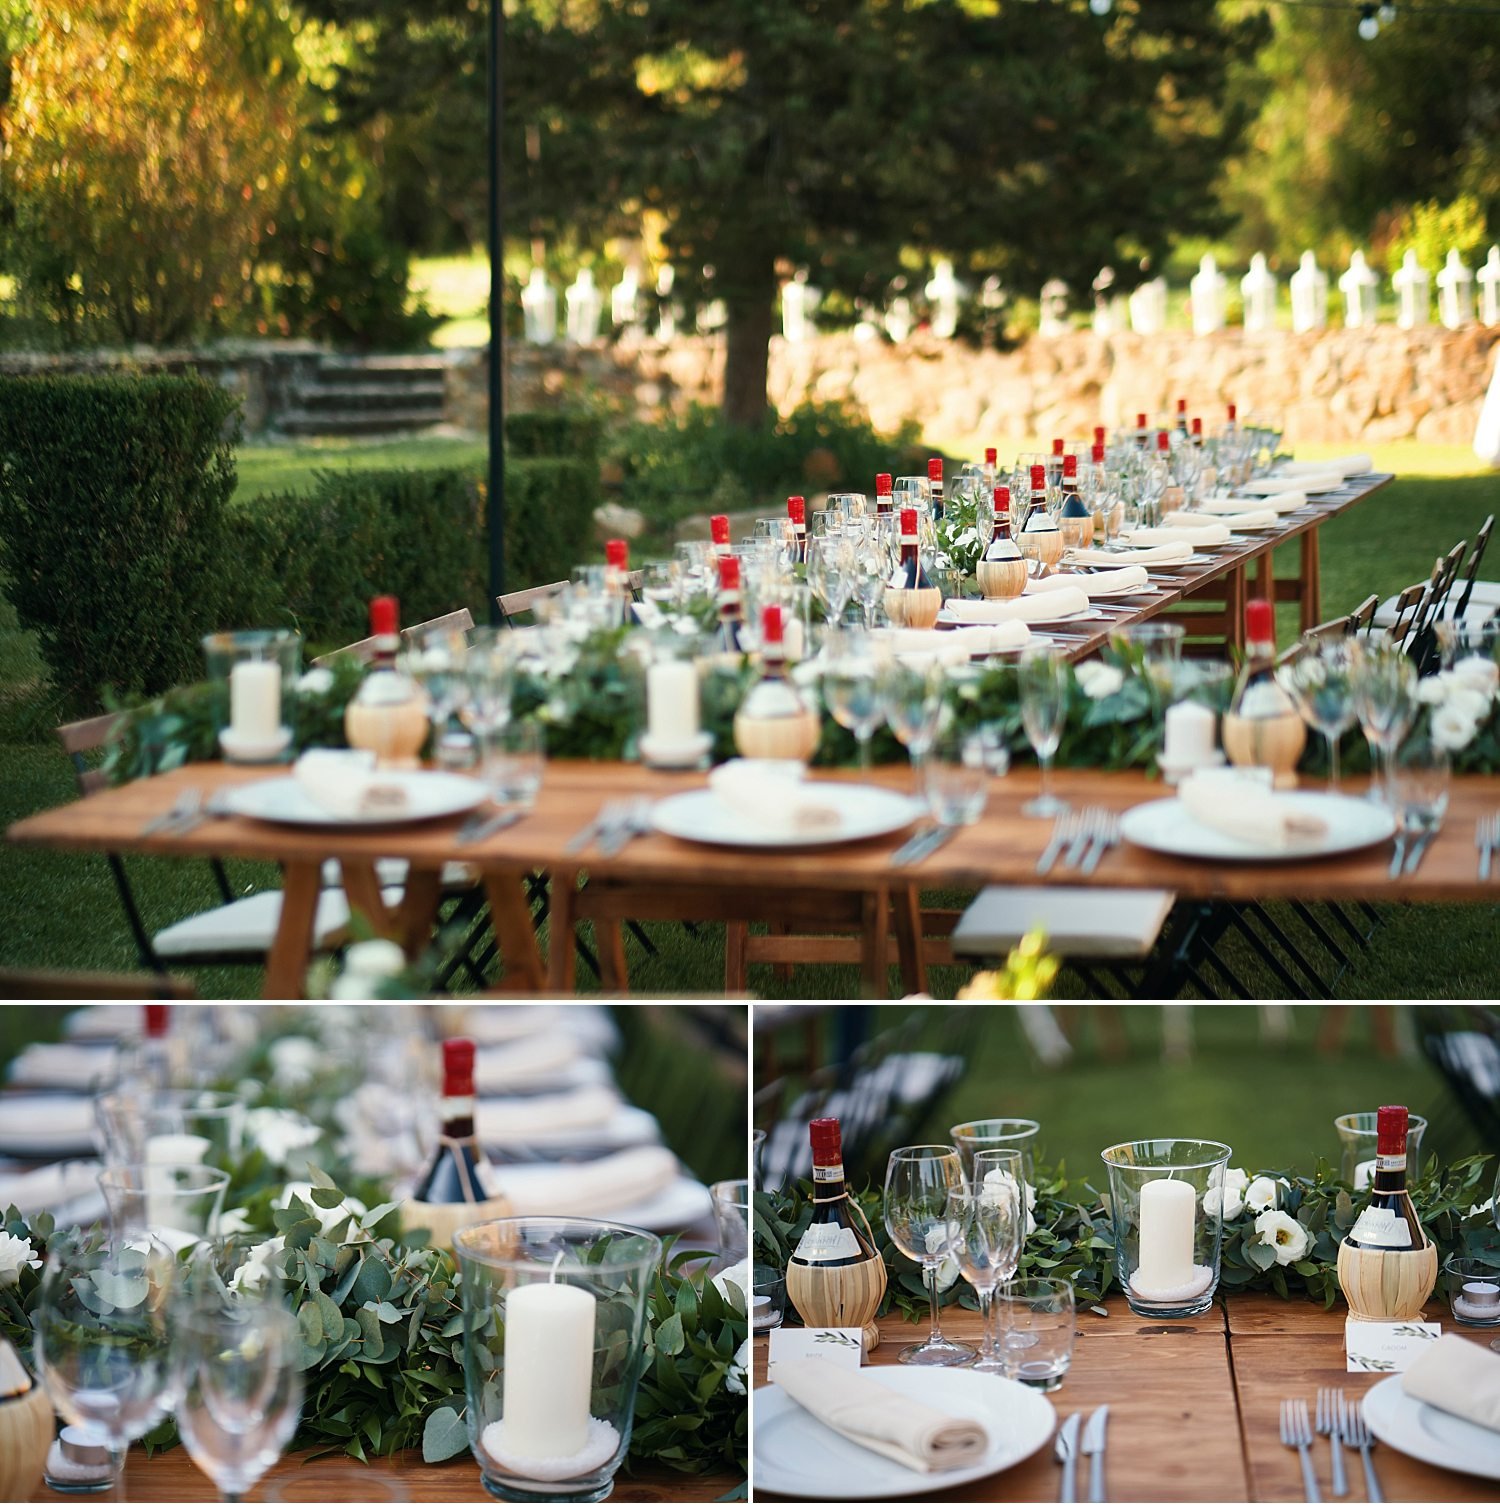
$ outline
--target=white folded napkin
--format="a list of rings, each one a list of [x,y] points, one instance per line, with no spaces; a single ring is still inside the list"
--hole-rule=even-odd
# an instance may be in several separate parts
[[[1137,529],[1121,535],[1121,541],[1132,549],[1149,548],[1165,544],[1187,543],[1194,547],[1219,545],[1230,541],[1230,530],[1221,522],[1210,520],[1200,527],[1186,528],[1151,527]]]
[[[1132,565],[1145,567],[1155,564],[1172,564],[1188,560],[1193,553],[1192,544],[1186,539],[1169,544],[1164,544],[1148,549],[1135,549],[1128,554],[1092,549],[1075,549],[1066,557],[1069,563],[1081,565],[1117,567],[1127,558]]]
[[[25,1139],[28,1143],[39,1138],[51,1143],[68,1143],[86,1147],[93,1145],[96,1125],[92,1100],[84,1096],[47,1095],[44,1099],[32,1096],[10,1098],[0,1095],[0,1131]]]
[[[1132,564],[1120,568],[1089,573],[1070,573],[1029,580],[1025,590],[1026,595],[1040,595],[1061,590],[1081,590],[1090,598],[1117,595],[1133,588],[1145,589],[1149,585],[1148,574],[1144,566]]]
[[[1278,515],[1296,511],[1306,506],[1308,501],[1306,491],[1288,490],[1258,495],[1230,496],[1217,496],[1206,500],[1200,504],[1200,511],[1221,517],[1230,517],[1246,511],[1271,511]]]
[[[911,1470],[930,1473],[962,1469],[983,1460],[989,1448],[988,1433],[981,1421],[946,1414],[904,1394],[899,1394],[875,1381],[868,1369],[853,1371],[842,1369],[822,1357],[783,1361],[776,1367],[776,1382],[791,1399],[834,1432],[856,1444],[894,1460]]]
[[[1365,453],[1357,453],[1322,461],[1288,461],[1278,469],[1280,475],[1289,477],[1316,476],[1332,473],[1345,477],[1372,473],[1374,469],[1373,457]]]
[[[24,1049],[11,1063],[7,1076],[13,1085],[79,1089],[86,1089],[113,1076],[118,1054],[114,1046],[65,1043],[33,1043]]]
[[[494,1094],[506,1089],[529,1088],[536,1079],[543,1081],[574,1063],[581,1055],[577,1039],[564,1032],[542,1033],[504,1046],[479,1046],[475,1059],[475,1087],[479,1094]]]
[[[1086,611],[1089,606],[1088,597],[1082,589],[1071,582],[1040,597],[1026,595],[1008,600],[948,599],[944,606],[948,614],[955,622],[993,624],[1016,622],[1033,624],[1051,621]]]
[[[979,624],[952,631],[924,630],[896,628],[875,630],[872,638],[877,645],[904,659],[919,656],[935,657],[945,663],[963,663],[975,654],[1002,652],[1021,648],[1030,640],[1030,632],[1024,622],[1012,620],[996,624]]]
[[[638,1147],[585,1163],[548,1165],[524,1164],[491,1169],[488,1190],[509,1200],[512,1216],[599,1216],[645,1203],[672,1185],[679,1175],[676,1156],[663,1147]]]
[[[120,1001],[95,1004],[69,1010],[63,1030],[69,1040],[91,1039],[113,1039],[141,1035],[144,1025],[144,1014],[141,1002]]]
[[[1240,493],[1251,496],[1272,496],[1287,490],[1288,486],[1307,494],[1335,489],[1342,486],[1344,479],[1340,473],[1324,471],[1317,473],[1305,473],[1292,476],[1271,476],[1254,478],[1240,485]]]
[[[528,1133],[584,1129],[603,1126],[611,1120],[623,1103],[619,1094],[608,1086],[592,1085],[554,1094],[475,1100],[476,1131],[482,1143],[524,1142]]]
[[[1490,1349],[1451,1333],[1424,1347],[1402,1377],[1402,1389],[1409,1396],[1489,1430],[1500,1431],[1500,1358]]]
[[[334,816],[351,817],[403,810],[407,804],[407,794],[403,786],[376,772],[374,752],[362,750],[311,749],[300,756],[293,766],[293,774],[305,794],[316,806]]]
[[[779,835],[838,827],[842,820],[838,810],[829,803],[818,783],[805,781],[805,766],[796,760],[738,759],[728,761],[709,772],[709,786],[720,801],[740,815],[753,818],[766,830]]]
[[[1274,509],[1264,508],[1234,513],[1210,515],[1200,511],[1176,511],[1166,514],[1163,521],[1168,527],[1202,528],[1220,525],[1232,531],[1243,529],[1256,529],[1275,525],[1280,517]]]
[[[607,1008],[595,1002],[581,1001],[564,1002],[550,1001],[544,1003],[512,1002],[471,1003],[463,1005],[450,1034],[468,1036],[480,1045],[508,1043],[544,1031],[565,1030],[583,1045],[608,1052],[620,1044],[619,1031]]]
[[[1327,823],[1263,786],[1232,771],[1209,771],[1191,774],[1178,783],[1178,796],[1191,818],[1216,831],[1264,849],[1279,851],[1326,835]]]
[[[84,1195],[98,1193],[98,1177],[103,1165],[96,1161],[67,1161],[48,1165],[23,1173],[0,1173],[0,1212],[13,1203],[28,1218],[44,1211],[56,1212],[64,1205]]]

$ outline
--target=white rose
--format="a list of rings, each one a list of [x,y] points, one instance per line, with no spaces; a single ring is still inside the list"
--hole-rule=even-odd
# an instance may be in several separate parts
[[[1086,696],[1092,700],[1101,700],[1119,691],[1124,686],[1124,675],[1120,669],[1100,661],[1086,661],[1075,669],[1076,677]]]
[[[321,1137],[320,1128],[296,1113],[269,1107],[250,1109],[246,1115],[246,1127],[251,1140],[274,1165],[285,1169],[294,1155],[317,1144]]]
[[[29,1240],[0,1231],[0,1289],[18,1284],[22,1270],[28,1267],[35,1269],[43,1264]]]
[[[322,695],[330,691],[334,684],[334,676],[330,669],[321,666],[311,668],[298,679],[297,686],[300,693],[311,695]]]
[[[1249,1182],[1248,1172],[1244,1168],[1227,1167],[1213,1169],[1210,1175],[1209,1182],[1211,1189],[1222,1185],[1231,1188],[1243,1189]]]
[[[1264,1175],[1251,1181],[1245,1189],[1243,1197],[1245,1206],[1254,1211],[1266,1211],[1275,1209],[1279,1202],[1279,1189],[1287,1186],[1284,1180],[1274,1179]]]
[[[747,1303],[751,1288],[751,1274],[749,1258],[744,1258],[712,1276],[712,1283],[726,1301],[731,1303],[735,1302],[729,1290],[731,1284],[739,1290],[740,1302]]]
[[[218,1236],[225,1237],[249,1233],[252,1229],[247,1217],[247,1207],[238,1207],[222,1212],[219,1219]]]
[[[280,1275],[280,1270],[271,1268],[271,1259],[284,1251],[284,1237],[276,1236],[251,1248],[244,1263],[233,1273],[228,1286],[235,1291],[262,1289],[272,1277]]]
[[[1000,1202],[999,1190],[1004,1187],[1015,1188],[1017,1181],[1013,1175],[1001,1169],[993,1169],[985,1175],[981,1198],[996,1204]],[[1036,1189],[1029,1184],[1025,1184],[1025,1205],[1026,1211],[1025,1236],[1029,1237],[1037,1229],[1033,1212],[1036,1201]]]
[[[746,1376],[750,1360],[750,1340],[748,1336],[738,1349],[725,1376],[725,1387],[731,1394],[742,1395],[746,1394]]]
[[[1445,710],[1455,710],[1477,722],[1484,718],[1489,711],[1490,697],[1487,691],[1483,691],[1460,683],[1453,683],[1444,704]]]
[[[271,1042],[268,1052],[272,1068],[272,1079],[277,1086],[293,1090],[306,1086],[314,1078],[321,1054],[318,1044],[308,1037],[290,1036]]]
[[[1477,722],[1460,709],[1451,704],[1445,704],[1437,709],[1432,716],[1431,731],[1433,742],[1446,751],[1456,752],[1465,748],[1473,740],[1478,730]]]
[[[1296,1219],[1281,1211],[1269,1210],[1256,1218],[1255,1227],[1258,1238],[1275,1248],[1275,1259],[1278,1265],[1291,1265],[1306,1256],[1312,1245],[1312,1236]]]
[[[1209,1215],[1221,1214],[1224,1221],[1231,1221],[1243,1214],[1245,1207],[1243,1185],[1228,1185],[1220,1187],[1211,1187],[1205,1193],[1202,1200],[1204,1212]]]
[[[959,1274],[959,1265],[957,1259],[947,1251],[952,1244],[954,1232],[946,1223],[939,1223],[928,1230],[925,1239],[926,1250],[931,1255],[944,1253],[937,1266],[936,1288],[940,1293],[952,1286]]]
[[[1417,696],[1419,701],[1429,706],[1438,706],[1447,700],[1449,692],[1449,676],[1445,673],[1439,673],[1434,675],[1420,679],[1417,684]]]
[[[1459,685],[1481,693],[1488,698],[1493,698],[1500,686],[1500,665],[1490,658],[1480,655],[1470,655],[1456,662],[1451,671],[1452,678]]]

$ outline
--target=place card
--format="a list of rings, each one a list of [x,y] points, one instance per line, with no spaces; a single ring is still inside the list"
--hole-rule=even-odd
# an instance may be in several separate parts
[[[1441,1323],[1417,1321],[1363,1321],[1350,1319],[1346,1321],[1346,1370],[1351,1373],[1403,1373],[1442,1332]]]
[[[820,1357],[848,1370],[858,1370],[861,1364],[862,1332],[860,1328],[782,1327],[771,1331],[767,1377],[769,1382],[775,1383],[778,1363]]]

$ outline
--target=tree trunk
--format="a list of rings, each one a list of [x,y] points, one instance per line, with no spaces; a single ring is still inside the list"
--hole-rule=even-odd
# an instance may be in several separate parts
[[[732,281],[722,276],[720,288],[727,310],[726,335],[727,339],[722,414],[728,424],[745,429],[762,423],[767,411],[768,348],[773,326],[776,281],[774,261],[768,257],[761,264],[742,267]]]

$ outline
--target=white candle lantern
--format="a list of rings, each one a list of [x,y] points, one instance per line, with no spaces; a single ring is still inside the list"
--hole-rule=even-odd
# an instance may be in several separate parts
[[[1368,265],[1362,250],[1355,250],[1352,255],[1349,267],[1339,279],[1339,287],[1345,301],[1345,324],[1347,328],[1365,328],[1376,324],[1379,275]]]
[[[533,266],[520,297],[523,313],[524,332],[527,343],[535,345],[549,345],[555,342],[557,333],[557,293],[548,281],[542,268]]]
[[[565,294],[567,339],[570,343],[582,345],[592,344],[597,338],[602,315],[603,299],[596,286],[592,269],[582,268]]]
[[[1377,1148],[1377,1111],[1346,1113],[1335,1117],[1334,1124],[1340,1143],[1340,1179],[1358,1191],[1369,1187],[1369,1174],[1372,1170]],[[1413,1179],[1421,1168],[1420,1155],[1422,1137],[1427,1127],[1426,1119],[1414,1113],[1408,1117],[1408,1167]]]
[[[1045,283],[1040,292],[1040,307],[1039,334],[1047,338],[1056,338],[1068,333],[1071,327],[1068,318],[1069,287],[1062,279],[1052,278]]]
[[[1292,307],[1293,327],[1296,332],[1303,333],[1324,328],[1327,323],[1328,275],[1318,266],[1315,255],[1310,249],[1302,254],[1298,268],[1289,279]]]
[[[1220,1200],[1205,1197],[1221,1187],[1231,1148],[1224,1143],[1196,1140],[1157,1140],[1122,1143],[1106,1149],[1101,1155],[1109,1171],[1111,1214],[1116,1242],[1115,1272],[1133,1312],[1149,1318],[1175,1318],[1199,1315],[1211,1308],[1219,1277],[1222,1218]]]
[[[1399,301],[1398,326],[1408,329],[1424,326],[1430,323],[1430,276],[1420,264],[1414,250],[1408,249],[1399,268],[1392,278],[1392,285]]]
[[[642,762],[659,769],[689,769],[706,767],[713,737],[701,727],[701,664],[697,652],[707,646],[697,633],[682,634],[670,621],[650,634],[645,673],[646,726],[638,745]]]
[[[1474,274],[1463,261],[1458,250],[1454,247],[1448,251],[1446,260],[1436,279],[1439,290],[1440,320],[1447,329],[1457,330],[1473,320],[1473,292]]]
[[[202,640],[209,681],[224,683],[228,691],[225,718],[219,730],[219,741],[226,758],[241,763],[277,762],[289,753],[293,735],[298,682],[301,672],[301,636],[292,630],[254,630],[210,634]]]
[[[1480,321],[1490,328],[1500,323],[1500,246],[1493,245],[1489,248],[1488,257],[1476,276],[1480,287]]]
[[[515,1501],[596,1501],[606,1496],[629,1444],[637,1383],[645,1360],[644,1329],[647,1294],[664,1247],[659,1239],[643,1231],[589,1220],[514,1218],[467,1227],[454,1235],[464,1319],[464,1360],[469,1438],[487,1490],[495,1497]]]
[[[1190,295],[1194,333],[1201,336],[1216,333],[1224,327],[1224,300],[1226,279],[1218,269],[1216,260],[1211,253],[1201,257],[1199,269],[1190,281]]]
[[[1168,300],[1168,290],[1165,278],[1159,277],[1139,285],[1128,297],[1128,306],[1131,327],[1134,333],[1148,335],[1160,334],[1165,330]]]
[[[1246,330],[1260,332],[1273,329],[1275,325],[1276,304],[1278,285],[1276,277],[1269,269],[1265,255],[1258,252],[1252,256],[1249,270],[1240,282],[1244,311],[1244,325]]]

